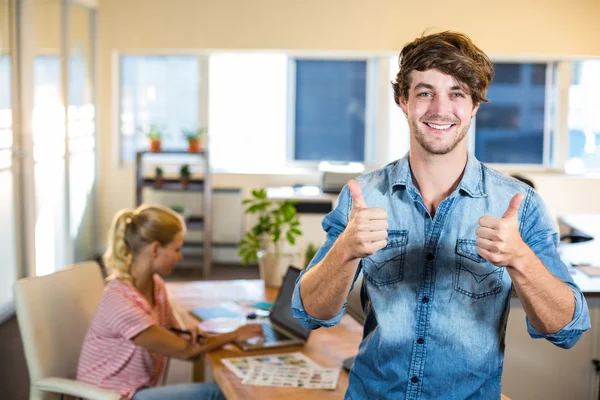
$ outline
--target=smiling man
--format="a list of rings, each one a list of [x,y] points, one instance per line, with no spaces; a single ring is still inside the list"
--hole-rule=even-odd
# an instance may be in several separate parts
[[[485,54],[463,33],[445,32],[421,37],[405,46],[400,55],[400,68],[393,86],[396,101],[406,116],[410,127],[410,151],[405,157],[383,168],[350,181],[340,194],[337,206],[322,222],[328,238],[297,282],[292,305],[294,316],[309,328],[328,327],[338,323],[346,307],[345,300],[359,272],[363,273],[367,301],[363,305],[366,315],[364,337],[350,373],[347,399],[382,398],[399,399],[496,399],[500,397],[505,334],[511,291],[515,289],[527,315],[526,327],[532,338],[544,338],[563,348],[571,348],[590,325],[587,303],[558,256],[555,225],[540,196],[528,186],[487,167],[467,152],[466,134],[493,77],[493,65]]]

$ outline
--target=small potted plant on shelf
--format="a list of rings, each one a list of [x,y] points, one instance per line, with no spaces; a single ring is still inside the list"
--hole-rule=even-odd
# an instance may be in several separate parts
[[[196,153],[200,152],[202,145],[202,140],[206,132],[206,128],[199,128],[195,130],[184,130],[184,135],[188,143],[188,152],[192,153]]]
[[[268,286],[279,287],[288,265],[298,261],[299,254],[283,252],[282,245],[286,242],[294,246],[298,237],[302,235],[300,228],[300,223],[294,201],[289,200],[274,202],[268,201],[265,188],[259,190],[252,190],[252,197],[243,201],[242,205],[246,206],[245,214],[258,214],[258,222],[248,231],[240,242],[239,254],[242,258],[242,263],[246,264],[252,261],[259,263],[260,276]]]
[[[162,188],[164,182],[163,175],[163,170],[161,167],[157,166],[155,169],[155,176],[154,180],[155,188],[159,189]]]
[[[150,142],[149,145],[149,151],[152,152],[161,152],[161,147],[162,133],[158,128],[156,125],[151,125],[149,129],[146,134]]]
[[[183,189],[187,189],[189,185],[191,177],[190,166],[187,164],[185,164],[181,166],[180,171],[180,182]]]

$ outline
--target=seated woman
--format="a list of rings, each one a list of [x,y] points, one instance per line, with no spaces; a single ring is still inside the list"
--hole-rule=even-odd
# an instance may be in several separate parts
[[[197,343],[197,337],[201,334],[197,323],[178,324],[175,314],[168,299],[166,288],[161,276],[169,275],[177,262],[182,259],[181,249],[185,232],[185,225],[181,217],[171,210],[157,206],[141,206],[135,210],[121,210],[114,218],[108,240],[108,247],[103,259],[109,273],[107,284],[83,343],[78,366],[77,379],[99,387],[117,391],[125,398],[139,400],[162,399],[224,399],[218,385],[200,383],[155,387],[163,372],[165,357],[173,357],[190,361],[203,353],[220,347],[228,343],[263,335],[260,326],[256,324],[245,325],[230,333],[213,336],[203,344]],[[186,329],[192,333],[185,339],[172,332],[171,328]]]

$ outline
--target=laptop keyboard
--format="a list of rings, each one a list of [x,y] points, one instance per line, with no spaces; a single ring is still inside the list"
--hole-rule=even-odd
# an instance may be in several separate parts
[[[274,329],[271,325],[266,324],[262,326],[263,330],[264,338],[264,342],[267,343],[275,342],[285,340],[289,340],[290,338]]]

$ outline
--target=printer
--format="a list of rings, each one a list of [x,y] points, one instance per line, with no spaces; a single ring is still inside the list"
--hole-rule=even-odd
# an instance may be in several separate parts
[[[364,165],[360,163],[341,163],[324,161],[318,164],[321,177],[321,188],[324,193],[333,193],[338,194],[345,185],[347,184],[348,180],[353,179],[361,175],[364,171]]]

